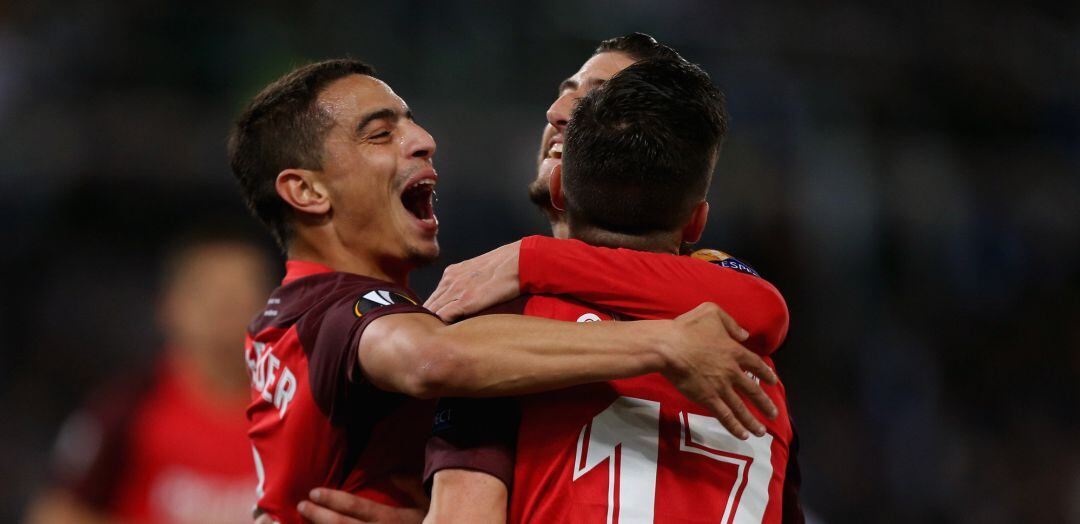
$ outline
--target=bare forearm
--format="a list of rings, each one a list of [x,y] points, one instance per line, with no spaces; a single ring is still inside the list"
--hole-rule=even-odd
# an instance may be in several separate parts
[[[467,522],[471,524],[502,524],[506,522],[506,508],[508,495],[506,487],[501,481],[484,473],[466,470],[448,469],[435,473],[430,509],[423,524],[435,524]]]
[[[773,369],[731,337],[746,340],[748,334],[716,304],[705,303],[672,320],[573,323],[509,315],[490,315],[447,326],[431,315],[419,313],[390,315],[375,319],[367,327],[359,344],[360,372],[377,387],[421,398],[444,396],[490,396],[513,395],[660,372],[690,399],[711,410],[732,433],[743,438],[747,434],[740,420],[760,435],[765,431],[737,397],[734,387],[751,396],[763,413],[775,413],[775,407],[757,384],[746,375],[747,370],[766,384],[778,383]]]
[[[442,382],[440,396],[493,396],[522,394],[663,371],[666,362],[663,349],[668,342],[667,337],[670,321],[570,323],[512,315],[489,315],[479,318],[466,320],[443,329],[436,337],[437,343],[455,353],[455,360]]]

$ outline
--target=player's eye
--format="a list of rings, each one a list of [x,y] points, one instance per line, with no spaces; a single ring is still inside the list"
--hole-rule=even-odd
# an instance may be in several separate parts
[[[390,137],[391,133],[389,130],[382,130],[384,131],[379,131],[369,136],[373,140],[380,140],[385,139]]]

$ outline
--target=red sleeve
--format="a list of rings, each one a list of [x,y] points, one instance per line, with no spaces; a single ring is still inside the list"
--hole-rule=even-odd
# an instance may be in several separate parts
[[[562,240],[541,236],[531,236],[522,240],[519,257],[519,277],[522,294],[569,294],[580,300],[641,319],[673,318],[705,302],[714,302],[751,333],[746,347],[766,357],[776,350],[786,337],[789,319],[786,303],[777,289],[761,277],[685,256],[590,246],[578,240]]]

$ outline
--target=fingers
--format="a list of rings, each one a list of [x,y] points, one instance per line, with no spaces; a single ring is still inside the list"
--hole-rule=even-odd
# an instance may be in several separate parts
[[[759,437],[765,434],[766,429],[762,423],[757,420],[747,407],[746,403],[743,400],[734,390],[727,388],[719,392],[722,398],[727,404],[729,408],[733,413],[743,429],[751,432],[755,435]],[[739,438],[747,438],[748,435]]]
[[[297,509],[307,518],[316,523],[338,523],[377,522],[377,504],[346,492],[323,488],[315,488],[308,494],[313,503],[307,502],[301,502]]]
[[[743,328],[728,314],[722,309],[717,306],[716,309],[729,335],[733,338],[741,342],[745,341],[749,336],[749,332]]]
[[[772,401],[760,386],[743,373],[736,381],[736,387],[743,392],[743,393],[767,418],[772,419],[776,417],[778,413],[777,409]]]
[[[433,310],[438,317],[447,323],[451,323],[460,318],[464,317],[466,313],[459,301],[452,301],[435,310]]]
[[[452,295],[448,293],[453,286],[457,283],[454,277],[456,273],[456,265],[450,265],[444,270],[443,275],[436,289],[428,298],[424,303],[424,307],[434,312],[445,304]]]
[[[768,366],[762,358],[756,354],[744,348],[744,350],[738,360],[739,365],[745,370],[751,372],[761,380],[770,385],[774,385],[778,383],[778,378],[770,366]]]
[[[713,413],[722,425],[733,435],[742,440],[749,438],[749,434],[745,428],[741,423],[722,398],[718,397],[708,404]]]
[[[303,501],[298,504],[297,509],[301,516],[307,521],[313,524],[360,524],[373,523],[378,521],[372,520],[360,520],[345,516],[307,501]]]

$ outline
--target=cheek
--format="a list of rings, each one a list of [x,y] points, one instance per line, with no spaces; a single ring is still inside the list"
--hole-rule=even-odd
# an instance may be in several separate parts
[[[369,217],[381,212],[388,207],[388,197],[392,195],[391,181],[393,177],[394,163],[383,158],[366,158],[355,163],[345,176],[337,177],[331,187],[331,199],[337,203],[336,213],[354,217]]]

